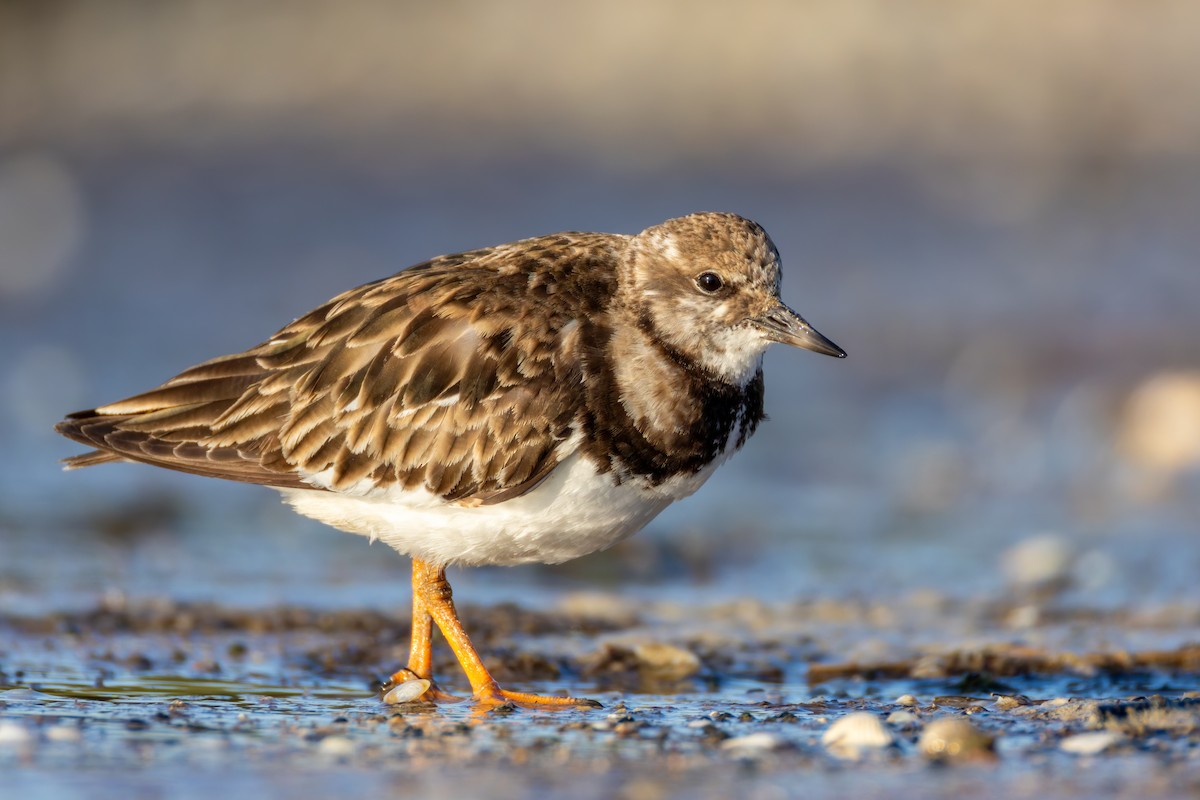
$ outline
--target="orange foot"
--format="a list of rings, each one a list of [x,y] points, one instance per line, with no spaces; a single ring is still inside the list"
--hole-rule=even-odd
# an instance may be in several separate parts
[[[392,694],[392,702],[409,702],[417,700],[440,702],[460,702],[462,698],[444,692],[431,680],[432,625],[436,623],[462,666],[471,684],[473,694],[472,701],[482,706],[491,707],[509,704],[538,709],[602,708],[602,704],[590,699],[539,695],[508,691],[500,688],[488,671],[467,636],[454,607],[451,589],[445,577],[444,569],[413,558],[413,601],[412,634],[409,665],[395,673],[380,690],[386,700]],[[418,681],[422,684],[403,690],[404,685]]]
[[[379,689],[380,695],[386,702],[393,704],[422,701],[433,702],[463,702],[466,698],[450,694],[442,690],[431,679],[422,679],[416,672],[409,668],[403,668],[391,676]],[[388,698],[394,691],[407,684],[419,681],[429,686],[422,691],[414,692],[396,692],[395,696]]]
[[[477,689],[472,698],[474,702],[488,706],[497,706],[509,703],[528,708],[553,710],[571,708],[603,708],[602,704],[592,699],[557,696],[547,696],[503,690],[493,680],[490,685]]]

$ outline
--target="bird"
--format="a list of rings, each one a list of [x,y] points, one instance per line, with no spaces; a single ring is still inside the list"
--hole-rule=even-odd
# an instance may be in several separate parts
[[[694,493],[731,454],[741,448],[765,418],[762,356],[771,342],[842,358],[847,354],[782,302],[780,253],[761,225],[734,213],[700,212],[667,220],[635,235],[568,231],[434,258],[336,296],[250,349],[195,365],[147,392],[64,417],[56,431],[93,450],[64,460],[66,470],[123,460],[275,488],[296,511],[333,527],[384,542],[412,560],[412,621],[409,660],[382,688],[410,687],[404,697],[437,702],[462,699],[443,690],[432,675],[432,633],[437,626],[466,674],[474,703],[546,709],[599,706],[594,700],[508,691],[493,679],[457,617],[446,567],[562,563],[609,547],[640,530],[667,506]]]

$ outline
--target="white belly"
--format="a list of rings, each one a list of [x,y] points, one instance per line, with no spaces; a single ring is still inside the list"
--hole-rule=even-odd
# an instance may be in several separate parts
[[[495,505],[470,507],[451,504],[426,491],[391,490],[358,496],[315,490],[281,489],[285,499],[300,513],[345,531],[380,539],[400,552],[438,565],[513,565],[525,563],[558,563],[602,550],[637,532],[669,504],[696,491],[725,457],[720,457],[697,474],[670,480],[656,487],[646,487],[635,479],[617,485],[610,474],[598,474],[588,460],[576,453],[564,460],[543,483],[527,494]]]

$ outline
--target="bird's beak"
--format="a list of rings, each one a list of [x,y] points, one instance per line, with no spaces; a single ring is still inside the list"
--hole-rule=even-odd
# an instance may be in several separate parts
[[[823,354],[842,358],[846,357],[846,352],[814,329],[801,317],[785,305],[780,303],[762,315],[753,319],[754,324],[762,330],[770,341],[791,345]]]

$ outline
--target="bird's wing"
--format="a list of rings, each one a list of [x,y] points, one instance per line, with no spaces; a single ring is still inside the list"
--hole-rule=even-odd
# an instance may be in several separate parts
[[[292,323],[255,349],[196,365],[151,392],[70,416],[57,426],[62,434],[99,450],[66,461],[70,468],[121,458],[208,476],[281,487],[326,489],[358,494],[386,488],[425,489],[446,499],[471,504],[499,502],[524,493],[541,481],[574,447],[571,436],[583,393],[579,340],[579,316],[597,313],[613,288],[603,269],[577,270],[579,260],[613,259],[615,237],[560,235],[435,260],[344,294]],[[575,277],[583,272],[597,276],[583,282]]]

